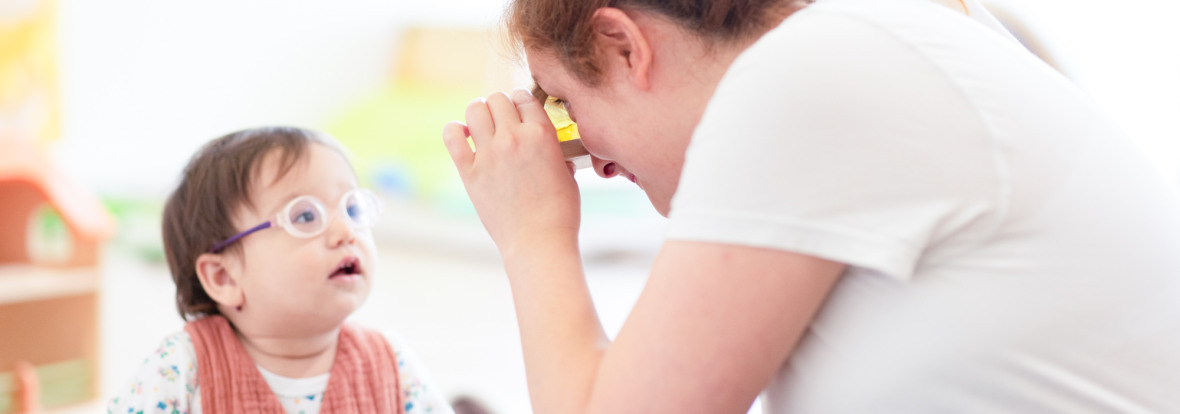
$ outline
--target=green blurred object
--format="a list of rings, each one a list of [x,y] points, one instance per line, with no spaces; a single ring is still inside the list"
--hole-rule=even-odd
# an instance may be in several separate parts
[[[461,184],[442,140],[442,129],[446,123],[463,119],[466,105],[479,91],[457,88],[450,89],[410,85],[402,85],[392,87],[360,103],[328,125],[327,132],[333,135],[354,154],[355,167],[363,185],[374,187],[385,195],[433,204],[449,199],[454,187]]]
[[[57,211],[46,203],[36,210],[30,224],[28,235],[28,245],[30,258],[36,263],[63,263],[69,261],[73,252],[73,239],[69,229]]]
[[[118,224],[118,231],[111,243],[112,247],[128,252],[135,257],[149,263],[164,263],[164,254],[161,230],[163,204],[162,200],[151,198],[133,198],[127,197],[105,196],[103,200],[104,207],[115,217]]]
[[[93,374],[85,360],[78,359],[35,367],[40,381],[41,403],[42,407],[48,409],[89,400],[94,386],[93,381]],[[15,413],[17,403],[13,398],[18,390],[15,374],[11,372],[1,372],[0,377],[0,414]]]

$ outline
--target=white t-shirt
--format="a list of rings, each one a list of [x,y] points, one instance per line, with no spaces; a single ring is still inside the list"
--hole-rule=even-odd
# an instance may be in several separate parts
[[[153,354],[146,359],[131,384],[116,395],[108,404],[107,413],[112,414],[137,413],[178,413],[201,414],[201,395],[197,372],[196,354],[190,335],[183,330],[166,338]],[[399,381],[405,414],[454,414],[453,410],[431,382],[409,347],[396,335],[384,333],[394,350],[398,365]],[[291,378],[278,375],[259,367],[260,372],[288,414],[318,414],[330,376],[330,373],[308,378]]]
[[[946,7],[918,0],[823,0],[790,17],[738,57],[720,83],[693,137],[670,213],[668,238],[747,245],[802,253],[846,263],[850,266],[795,350],[763,394],[765,413],[1180,413],[1180,201],[1140,151],[1075,86],[1005,36]]]

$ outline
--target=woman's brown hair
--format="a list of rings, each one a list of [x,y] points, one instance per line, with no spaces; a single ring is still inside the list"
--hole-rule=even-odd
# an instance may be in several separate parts
[[[602,69],[599,65],[595,40],[591,25],[591,18],[598,9],[606,7],[655,13],[676,22],[687,31],[712,44],[744,40],[761,34],[790,14],[814,0],[511,0],[505,15],[509,35],[515,44],[523,46],[525,50],[544,50],[554,53],[564,66],[585,83],[595,86],[601,77]]]
[[[265,157],[276,151],[279,156],[279,172],[276,179],[281,178],[300,160],[304,158],[310,144],[321,144],[344,154],[344,150],[330,138],[310,130],[288,127],[265,127],[234,132],[211,141],[195,153],[183,171],[179,185],[169,197],[164,208],[162,225],[165,254],[176,288],[176,303],[181,317],[186,319],[219,313],[216,304],[203,288],[196,273],[196,260],[201,254],[209,252],[215,244],[235,235],[238,231],[232,223],[235,212],[240,206],[249,205],[251,186]],[[241,244],[232,244],[221,254],[241,254]]]

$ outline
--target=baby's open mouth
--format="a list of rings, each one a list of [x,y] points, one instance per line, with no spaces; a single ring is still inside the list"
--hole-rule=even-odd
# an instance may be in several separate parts
[[[361,269],[359,261],[356,257],[347,257],[340,262],[337,268],[329,277],[332,278],[342,276],[348,276],[360,274],[362,269]]]

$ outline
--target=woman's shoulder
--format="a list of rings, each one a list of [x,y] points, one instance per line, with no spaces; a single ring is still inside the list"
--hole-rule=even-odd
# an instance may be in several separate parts
[[[802,9],[762,36],[738,59],[759,61],[758,66],[764,66],[767,60],[786,60],[793,66],[809,64],[820,65],[842,60],[841,56],[865,57],[880,65],[884,59],[895,60],[909,59],[933,61],[948,59],[960,60],[981,57],[986,61],[1026,54],[1022,46],[982,8],[968,13],[948,8],[941,0],[824,0]],[[893,43],[900,47],[887,54],[881,53],[882,43]]]
[[[999,107],[1024,95],[1023,84],[1059,85],[1061,79],[1043,69],[1043,65],[1007,35],[933,0],[824,0],[802,9],[762,36],[735,59],[715,91],[698,132],[714,129],[729,131],[736,112],[759,114],[757,106],[769,113],[755,119],[756,125],[782,123],[785,116],[818,120],[834,119],[881,120],[887,127],[902,119],[953,119],[964,121],[945,125],[954,128],[981,128],[982,108]],[[909,123],[914,128],[927,128],[929,123]]]

